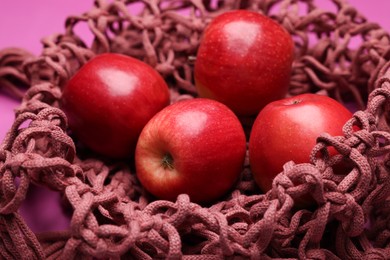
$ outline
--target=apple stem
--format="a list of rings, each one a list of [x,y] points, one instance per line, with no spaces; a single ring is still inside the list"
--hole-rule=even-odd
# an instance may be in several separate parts
[[[174,168],[173,162],[174,162],[172,155],[168,153],[166,153],[163,158],[162,161],[162,165],[164,168],[165,169],[173,170]]]

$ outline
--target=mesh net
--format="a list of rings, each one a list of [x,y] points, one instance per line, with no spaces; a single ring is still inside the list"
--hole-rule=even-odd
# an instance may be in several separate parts
[[[368,21],[346,2],[341,0],[327,1],[328,9],[318,7],[314,0],[282,0],[170,1],[166,0],[112,1],[97,0],[93,8],[84,14],[67,17],[64,34],[51,35],[43,40],[44,49],[38,58],[20,49],[8,49],[0,52],[0,84],[6,92],[23,98],[12,126],[0,147],[0,256],[5,259],[159,259],[234,259],[249,258],[258,259],[281,258],[320,259],[390,259],[390,198],[390,153],[390,71],[390,35],[377,25]],[[194,204],[184,193],[173,202],[152,199],[140,185],[132,168],[127,164],[102,160],[77,145],[68,134],[66,117],[58,106],[63,84],[85,63],[98,53],[115,52],[133,56],[147,62],[163,75],[170,86],[172,103],[178,100],[196,97],[192,75],[193,61],[203,29],[217,15],[228,10],[241,8],[253,10],[267,15],[276,20],[290,32],[297,48],[288,96],[308,92],[328,95],[357,111],[344,127],[344,136],[321,135],[313,149],[310,163],[302,164],[286,163],[283,171],[274,180],[272,190],[263,195],[253,182],[247,159],[236,187],[220,201],[208,206]],[[19,212],[31,185],[47,187],[61,194],[65,207],[70,213],[70,225],[67,230],[38,233],[32,232]],[[301,208],[295,206],[301,197],[312,196],[315,204],[311,207]],[[346,160],[352,167],[343,175],[335,173],[335,167]],[[85,39],[76,32],[79,25],[88,26],[92,40]],[[340,153],[331,157],[327,152],[330,146]],[[138,13],[133,12],[135,4],[142,9]],[[29,87],[24,94],[21,87]]]

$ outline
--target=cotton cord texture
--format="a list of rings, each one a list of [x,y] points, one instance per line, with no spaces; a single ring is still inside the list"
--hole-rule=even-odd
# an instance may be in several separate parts
[[[0,51],[0,83],[2,90],[23,100],[15,113],[15,120],[0,148],[0,255],[2,259],[312,259],[390,259],[390,131],[390,35],[376,24],[368,21],[344,0],[326,1],[330,9],[318,8],[319,1],[305,0],[235,0],[217,1],[119,0],[111,1],[97,0],[92,9],[80,15],[72,15],[66,19],[64,33],[52,35],[42,40],[43,48],[41,55],[35,57],[24,50],[10,49]],[[114,162],[96,156],[78,144],[69,133],[66,116],[58,105],[63,86],[77,69],[97,54],[107,52],[121,53],[141,59],[161,73],[170,86],[172,102],[196,97],[196,90],[193,84],[193,62],[204,27],[218,14],[233,9],[248,9],[268,15],[284,26],[293,37],[296,49],[289,95],[311,92],[331,96],[356,111],[351,119],[344,125],[344,136],[321,135],[312,151],[311,162],[304,164],[286,163],[283,171],[274,180],[272,190],[264,194],[254,184],[247,159],[239,181],[232,191],[213,205],[199,205],[191,202],[187,195],[181,195],[173,202],[153,199],[140,185],[131,166],[123,162]],[[37,233],[31,231],[19,211],[31,186],[45,186],[63,195],[63,207],[70,212],[70,225],[68,230]],[[78,25],[89,27],[91,39],[77,34]],[[299,200],[312,196],[312,207],[299,207]],[[335,170],[340,163],[351,165],[345,174],[338,174]],[[330,156],[327,150],[332,147],[338,151],[338,155]],[[134,6],[143,10],[135,13]]]

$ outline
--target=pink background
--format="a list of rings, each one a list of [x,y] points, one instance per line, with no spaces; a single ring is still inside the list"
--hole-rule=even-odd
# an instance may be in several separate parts
[[[70,15],[75,14],[80,14],[90,9],[93,4],[93,0],[68,0],[64,1],[42,0],[0,0],[0,49],[8,47],[19,47],[24,48],[36,55],[39,55],[41,51],[40,39],[51,34],[63,32],[65,18]],[[31,228],[36,231],[51,230],[66,227],[68,220],[64,215],[58,205],[58,195],[42,189],[34,189],[30,194],[26,203],[22,209],[22,214],[28,216],[27,221]],[[372,22],[377,22],[390,32],[389,10],[390,2],[386,0],[366,1],[368,0],[350,0],[349,2],[354,6]],[[19,102],[8,97],[0,92],[0,142],[2,141],[7,131],[14,120],[14,116],[13,109],[18,106]],[[51,193],[54,196],[44,196]],[[326,1],[320,0],[321,4]]]

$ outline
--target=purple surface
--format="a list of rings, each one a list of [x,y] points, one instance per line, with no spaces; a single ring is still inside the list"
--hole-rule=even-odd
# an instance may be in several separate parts
[[[66,17],[73,14],[80,14],[90,9],[93,4],[93,0],[71,0],[63,1],[41,0],[1,0],[0,5],[0,49],[8,47],[19,47],[24,48],[36,55],[39,55],[41,51],[41,46],[40,42],[41,38],[55,33],[62,33],[64,29],[64,22]],[[34,231],[52,230],[62,228],[68,224],[68,220],[62,212],[58,202],[59,198],[57,193],[52,193],[44,189],[32,189],[26,202],[21,211],[30,226]],[[377,22],[390,32],[390,23],[388,23],[388,10],[390,6],[390,2],[384,1],[350,0],[349,2],[355,7],[372,22]],[[0,141],[2,141],[7,131],[14,120],[14,109],[19,105],[18,101],[11,99],[0,92]]]
[[[57,33],[62,33],[64,29],[65,18],[70,15],[78,15],[90,9],[93,5],[94,0],[85,0],[81,1],[71,0],[63,1],[41,0],[33,0],[29,1],[21,0],[1,0],[0,5],[0,49],[11,47],[17,47],[26,49],[35,55],[39,55],[42,49],[40,40],[44,37]],[[14,119],[14,108],[18,107],[19,101],[11,99],[0,92],[0,141],[2,141],[6,133],[10,127]]]

